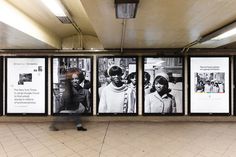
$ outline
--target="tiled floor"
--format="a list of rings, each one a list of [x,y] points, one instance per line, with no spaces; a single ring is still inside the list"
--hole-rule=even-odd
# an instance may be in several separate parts
[[[15,156],[20,157],[29,157],[33,156],[42,157],[53,157],[55,156],[62,157],[66,156],[71,157],[152,157],[236,157],[236,123],[231,122],[217,123],[183,122],[161,122],[163,123],[143,122],[88,122],[83,125],[89,130],[86,132],[81,132],[76,130],[72,123],[63,123],[60,128],[60,131],[54,132],[48,130],[50,123],[0,123],[0,157],[11,157]]]

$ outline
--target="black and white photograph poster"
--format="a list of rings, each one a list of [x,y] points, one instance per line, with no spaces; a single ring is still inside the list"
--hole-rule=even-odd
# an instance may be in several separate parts
[[[137,57],[100,57],[98,59],[97,66],[98,70],[97,75],[98,82],[97,80],[98,95],[97,93],[98,110],[98,114],[103,114],[101,113],[108,114],[137,114],[137,106],[136,108],[137,100]]]
[[[230,102],[229,76],[230,76],[229,69],[229,57],[190,57],[190,113],[204,113],[208,114],[221,113],[230,113]]]
[[[52,62],[52,100],[52,114],[85,114],[89,115],[92,114],[92,94],[91,96],[92,90],[92,57],[53,57]]]
[[[6,66],[6,74],[7,72],[6,79],[7,84],[6,86],[7,96],[6,109],[7,107],[6,113],[9,114],[46,114],[46,62],[46,58],[16,58],[6,58],[7,65]]]
[[[143,81],[144,110],[144,114],[164,114],[168,115],[175,114],[183,114],[183,82],[184,79],[183,74],[183,57],[144,57],[143,60],[144,64]]]

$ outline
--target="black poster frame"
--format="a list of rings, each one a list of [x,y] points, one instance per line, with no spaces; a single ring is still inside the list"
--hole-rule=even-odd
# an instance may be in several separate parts
[[[188,115],[193,116],[230,116],[231,114],[231,80],[230,82],[231,78],[231,63],[230,56],[208,56],[200,55],[202,56],[195,55],[191,55],[189,56],[188,57]],[[209,113],[211,112],[205,113],[191,113],[191,87],[190,83],[191,79],[191,58],[222,58],[220,57],[224,58],[228,58],[229,62],[228,64],[229,70],[229,81],[228,79],[229,87],[229,99],[228,97],[229,101],[229,112],[227,113]]]
[[[235,89],[236,83],[236,56],[233,56],[233,61],[234,61],[233,65],[234,67],[233,68],[234,72],[233,70],[234,75],[232,76],[234,76],[233,81],[234,86],[233,87],[233,99],[234,107],[233,105],[234,112],[233,110],[233,115],[236,116],[236,87]]]
[[[85,116],[92,116],[93,114],[93,99],[94,101],[93,96],[93,65],[94,57],[92,56],[55,56],[51,57],[51,115],[54,116],[73,116],[78,114],[68,113],[54,113],[53,108],[54,107],[53,100],[53,59],[56,58],[86,58],[90,59],[91,63],[91,79],[90,84],[91,82],[91,89],[90,87],[91,91],[90,90],[91,94],[91,113],[81,113],[78,115]]]
[[[8,56],[7,58],[6,56],[5,63],[5,112],[7,116],[47,116],[48,114],[48,57],[36,56]],[[7,62],[8,64],[8,58],[22,58],[20,59],[25,58],[33,58],[44,59],[45,61],[45,103],[44,101],[45,105],[45,108],[44,113],[8,113],[7,110],[8,103],[7,102],[8,98],[7,95],[8,85],[8,81],[7,77],[8,71]]]
[[[169,55],[161,56],[157,55],[159,56],[142,56],[142,115],[145,116],[183,116],[185,112],[185,60],[184,56],[180,55]],[[145,100],[144,83],[143,85],[144,81],[144,73],[145,69],[144,69],[145,67],[144,62],[145,58],[181,58],[182,60],[182,74],[183,78],[182,87],[183,90],[182,95],[182,112],[176,113],[147,113],[143,112],[145,111]]]
[[[0,102],[1,100],[0,109],[0,116],[4,115],[3,114],[3,73],[4,75],[3,70],[3,62],[4,58],[2,57],[0,57],[0,75],[1,73],[0,80]]]
[[[139,84],[138,77],[139,72],[138,69],[138,65],[139,63],[138,56],[99,56],[98,58],[97,56],[96,65],[97,70],[96,75],[96,84],[97,86],[96,93],[97,91],[96,96],[96,115],[99,116],[137,116],[138,114],[138,99],[139,101],[138,94],[138,82]],[[99,64],[99,59],[101,59],[102,58],[109,58],[107,59],[112,58],[135,58],[136,62],[136,113],[99,113],[99,100],[98,102],[99,98],[99,94],[98,90],[99,91],[98,87],[99,81],[98,71],[99,67],[98,62]]]

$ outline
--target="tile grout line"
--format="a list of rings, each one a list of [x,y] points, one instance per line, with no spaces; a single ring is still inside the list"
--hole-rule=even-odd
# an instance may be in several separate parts
[[[109,120],[106,130],[102,143],[101,148],[99,152],[99,157],[101,156],[101,154],[105,140],[108,130],[110,123],[110,122]]]
[[[8,157],[7,151],[6,150],[1,141],[0,140],[0,144],[6,155]],[[6,125],[7,128],[11,131],[9,127]],[[15,135],[14,134],[14,136],[15,136]]]
[[[21,142],[18,136],[13,132],[11,128],[7,125],[7,126],[12,133],[20,143],[21,145],[23,145],[23,146],[27,152],[28,152],[30,156],[33,156],[30,151],[29,151],[25,145],[22,144],[24,142]],[[25,128],[22,124],[23,123],[17,124],[21,126],[26,130]],[[27,131],[28,131],[28,130],[27,129]],[[8,157],[8,154],[7,155]]]
[[[41,143],[39,139],[33,135],[30,131],[28,131],[28,129],[23,126],[34,138],[35,137],[36,140],[41,144],[47,148],[48,151],[49,149],[50,153],[52,153],[54,155],[56,154],[47,147],[49,146],[44,145],[46,144]],[[57,141],[62,144],[66,147],[73,151],[74,152],[78,155],[80,156],[78,153],[71,149],[62,142],[56,139],[56,141]],[[41,129],[40,127],[40,129],[44,131],[44,129]],[[48,136],[53,137],[51,135]],[[36,125],[37,127],[39,126],[37,125]]]
[[[26,131],[35,138],[35,140],[47,148],[47,151],[48,149],[50,153],[54,154],[52,150],[51,152],[50,148],[49,150],[47,146],[40,142],[38,138],[33,135],[24,125],[22,126],[26,129],[24,130],[28,130]],[[31,155],[33,154],[29,151]],[[44,129],[39,128],[42,130]],[[36,125],[37,127],[39,126],[37,125]],[[27,147],[26,148],[28,151]],[[39,150],[40,150],[40,149],[39,148]]]
[[[222,155],[226,155],[225,154],[229,149],[232,144],[232,142],[226,149],[224,152],[223,154],[222,152]],[[235,141],[235,140],[234,139],[234,141]]]
[[[7,151],[5,149],[1,141],[0,144],[2,147],[7,157],[8,157]]]

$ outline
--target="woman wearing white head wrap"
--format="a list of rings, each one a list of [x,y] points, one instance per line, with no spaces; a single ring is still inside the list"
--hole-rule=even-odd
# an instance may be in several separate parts
[[[111,82],[108,86],[104,87],[101,93],[101,95],[99,103],[99,110],[98,108],[99,113],[135,113],[135,108],[136,104],[134,96],[135,95],[133,90],[126,85],[122,79],[123,72],[121,68],[118,66],[113,66],[108,69],[108,74],[111,78]]]

